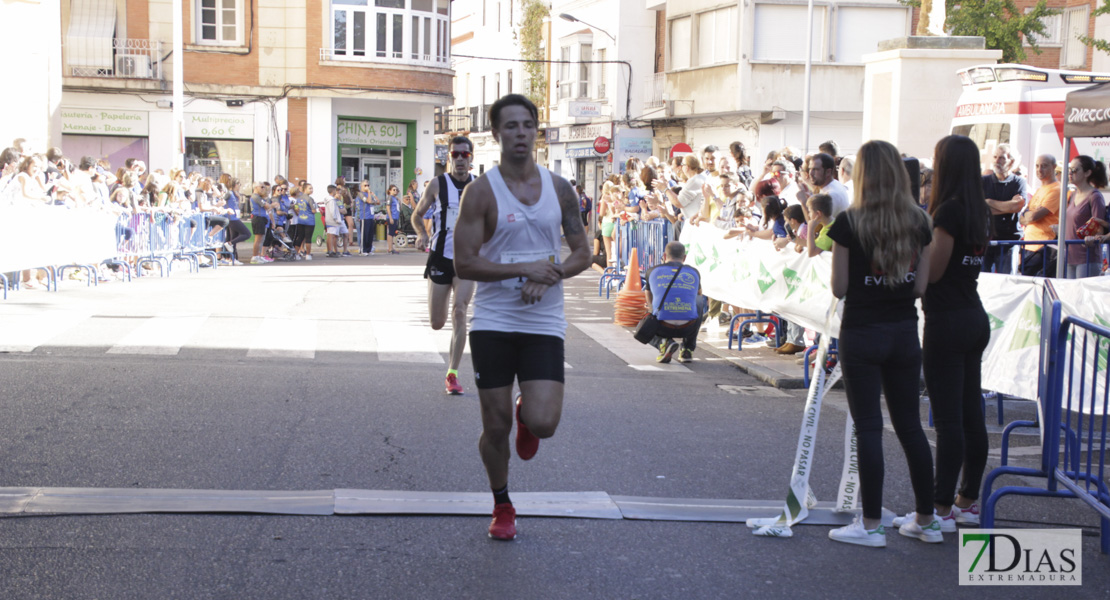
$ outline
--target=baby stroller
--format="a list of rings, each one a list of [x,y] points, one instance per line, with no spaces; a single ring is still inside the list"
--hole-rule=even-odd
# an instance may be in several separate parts
[[[276,222],[276,214],[272,211],[268,211],[269,218],[265,238],[269,251],[270,256],[273,260],[292,261],[296,260],[296,252],[291,246],[292,240],[286,232],[286,228],[275,226]]]
[[[406,218],[402,214],[401,222],[393,239],[394,247],[401,248],[411,245],[415,245],[417,238],[416,232],[411,222],[411,218]]]

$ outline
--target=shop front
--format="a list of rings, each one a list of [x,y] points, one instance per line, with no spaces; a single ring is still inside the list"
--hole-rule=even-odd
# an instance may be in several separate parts
[[[410,140],[415,140],[416,122],[378,120],[366,118],[339,116],[337,120],[337,133],[339,164],[338,176],[344,177],[349,187],[356,189],[359,181],[369,181],[370,189],[380,198],[385,198],[389,185],[396,185],[404,195],[408,183],[417,172],[406,178],[405,165],[416,166],[415,147],[410,144]]]
[[[186,172],[199,171],[204,176],[216,179],[223,173],[228,173],[245,184],[255,181],[254,168],[254,113],[237,114],[215,113],[186,113],[184,117],[185,151],[185,168]]]
[[[82,156],[91,156],[97,159],[107,159],[114,169],[123,166],[126,159],[133,158],[149,163],[149,111],[90,108],[61,107],[62,152],[76,163]]]

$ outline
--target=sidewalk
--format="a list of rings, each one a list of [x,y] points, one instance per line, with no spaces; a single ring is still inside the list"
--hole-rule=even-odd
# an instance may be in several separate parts
[[[739,351],[736,340],[733,341],[733,348],[728,350],[727,327],[718,325],[713,319],[707,321],[698,338],[698,348],[730,362],[743,371],[762,381],[780,389],[803,389],[803,365],[796,362],[804,354],[788,355],[775,354],[774,349],[764,343],[746,344]]]

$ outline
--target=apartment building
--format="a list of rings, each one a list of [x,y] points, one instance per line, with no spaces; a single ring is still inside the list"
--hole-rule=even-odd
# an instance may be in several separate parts
[[[1043,19],[1047,33],[1037,39],[1040,54],[1033,53],[1031,47],[1026,47],[1027,56],[1025,64],[1042,68],[1088,70],[1098,72],[1110,72],[1110,55],[1083,44],[1077,37],[1083,36],[1110,41],[1110,15],[1093,16],[1094,11],[1104,3],[1098,0],[1048,0],[1046,5],[1061,12]],[[1037,2],[1033,0],[1016,0],[1015,5],[1027,13]]]
[[[652,123],[642,120],[643,100],[639,77],[653,70],[652,44],[656,15],[644,7],[643,0],[556,0],[547,4],[549,14],[543,23],[543,58],[545,64],[545,101],[539,104],[542,134],[537,141],[537,160],[558,174],[581,183],[592,197],[607,174],[621,171],[623,162],[630,156],[645,158],[651,154]],[[522,54],[518,33],[523,16],[518,0],[455,0],[454,5],[453,66],[456,72],[454,105],[443,111],[437,129],[443,144],[451,133],[469,132],[476,145],[476,172],[481,172],[497,164],[500,149],[489,134],[488,105],[504,94],[523,91],[526,75],[519,60]]]
[[[414,178],[424,181],[434,169],[433,112],[451,101],[453,73],[450,68],[450,0],[181,0],[184,56],[172,53],[173,0],[63,0],[61,13],[63,93],[56,129],[66,155],[108,157],[115,165],[130,157],[143,158],[152,169],[179,167],[215,175],[226,171],[244,181],[267,179],[277,174],[309,179],[320,187],[342,175],[350,182],[368,179],[380,195],[389,183],[403,187]],[[183,68],[185,95],[183,139],[174,140],[171,94],[174,69]]]
[[[789,145],[802,145],[807,24],[807,4],[785,0],[728,1],[712,0],[646,0],[648,8],[661,12],[659,37],[665,40],[662,61],[644,83],[650,119],[655,123],[656,152],[662,153],[680,141],[697,148],[712,144],[722,148],[734,140],[744,142],[755,165],[770,151]],[[837,140],[845,154],[854,151],[861,143],[864,72],[862,56],[876,51],[878,41],[910,35],[913,11],[896,0],[831,0],[815,4],[813,26],[809,144],[811,152],[825,139]]]
[[[521,55],[517,34],[520,17],[520,6],[518,0],[455,0],[452,7],[452,60],[456,77],[454,83],[454,103],[437,113],[437,133],[443,158],[446,159],[447,145],[452,134],[466,134],[474,143],[474,171],[476,175],[498,164],[501,148],[492,138],[488,116],[489,106],[501,96],[511,93],[522,93],[524,78],[522,63],[517,60]]]

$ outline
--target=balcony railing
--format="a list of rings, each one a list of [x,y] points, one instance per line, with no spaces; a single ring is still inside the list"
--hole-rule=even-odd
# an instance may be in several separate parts
[[[488,106],[475,106],[440,109],[436,109],[435,120],[437,134],[462,131],[479,132],[489,131],[490,127],[488,117]]]
[[[421,54],[396,53],[401,56],[386,56],[380,57],[373,53],[330,48],[320,48],[319,56],[321,61],[338,61],[358,63],[399,64],[447,69],[451,68],[450,59],[440,60],[437,56]]]
[[[644,92],[645,104],[645,109],[659,108],[664,106],[665,77],[665,73],[655,73],[646,77],[644,82],[645,86]]]
[[[66,55],[68,74],[74,77],[96,77],[122,79],[162,79],[162,43],[156,40],[134,39],[90,40],[85,41],[84,47],[76,47],[72,44],[66,48]]]

